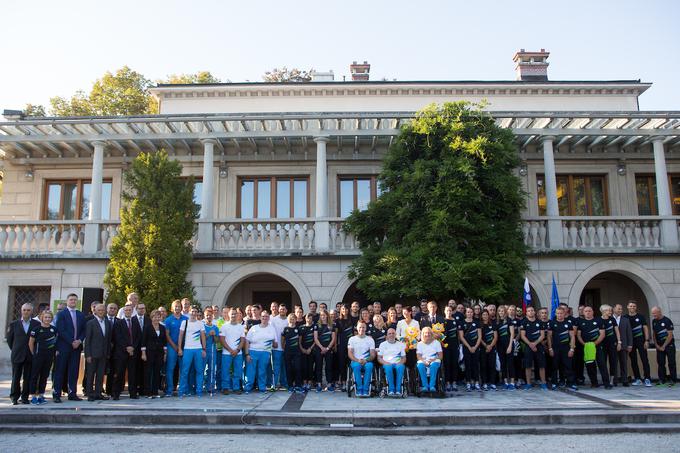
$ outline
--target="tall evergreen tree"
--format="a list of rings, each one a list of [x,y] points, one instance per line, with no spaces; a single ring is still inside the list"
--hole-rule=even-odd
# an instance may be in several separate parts
[[[383,193],[362,212],[356,211],[347,219],[346,227],[359,241],[363,254],[352,262],[350,277],[358,279],[358,287],[372,299],[388,301],[403,298],[431,297],[441,299],[453,296],[497,302],[516,299],[527,264],[520,224],[520,213],[525,204],[525,196],[514,170],[520,165],[512,132],[497,126],[490,114],[482,111],[483,106],[460,102],[426,107],[405,127],[387,154],[379,180]]]
[[[194,178],[181,179],[181,163],[169,159],[165,150],[154,153],[140,153],[125,175],[126,189],[122,196],[121,224],[118,235],[113,239],[110,261],[104,279],[108,292],[107,300],[118,303],[124,302],[126,293],[136,290],[149,309],[166,305],[173,299],[193,296],[193,288],[186,278],[192,262],[192,247],[190,243],[200,208],[193,202]]]

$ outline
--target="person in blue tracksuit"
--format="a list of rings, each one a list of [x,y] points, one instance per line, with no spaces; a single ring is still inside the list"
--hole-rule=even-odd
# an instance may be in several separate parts
[[[178,355],[180,331],[181,325],[189,319],[182,314],[182,307],[180,299],[172,302],[172,314],[165,319],[164,324],[166,329],[167,343],[168,347],[167,351],[166,368],[166,385],[165,396],[172,396],[174,389],[174,371],[177,366],[181,371],[182,363],[182,358]]]
[[[203,367],[206,356],[206,343],[205,326],[203,321],[197,319],[199,312],[198,308],[193,307],[190,312],[189,320],[184,322],[180,328],[179,342],[178,347],[178,355],[183,358],[182,363],[179,390],[178,389],[179,397],[188,396],[191,388],[195,385],[197,397],[201,397],[203,389]],[[194,382],[190,382],[190,368],[195,371]]]
[[[216,378],[217,366],[217,359],[216,357],[218,352],[216,347],[219,342],[219,328],[213,321],[213,309],[209,307],[204,310],[204,319],[206,342],[206,356],[204,368],[204,375],[205,391],[213,395],[217,388]]]
[[[280,339],[276,339],[276,332],[273,326],[269,324],[270,316],[267,310],[261,312],[260,323],[251,326],[246,335],[247,342],[245,351],[246,369],[246,377],[245,392],[249,393],[253,388],[255,380],[257,374],[257,381],[260,392],[266,392],[266,374],[268,366],[271,361],[271,354],[272,348],[276,347]]]
[[[223,394],[228,394],[232,392],[240,394],[242,389],[241,385],[243,374],[243,355],[242,351],[245,346],[245,327],[238,319],[238,313],[235,308],[231,308],[228,313],[229,321],[223,324],[220,330],[220,340],[223,346],[222,353],[222,371],[221,375],[222,381],[221,385]]]

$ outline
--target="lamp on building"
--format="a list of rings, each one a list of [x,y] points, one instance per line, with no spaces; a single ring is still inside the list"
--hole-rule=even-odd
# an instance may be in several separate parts
[[[526,161],[522,161],[519,168],[519,172],[520,176],[525,177],[528,173],[528,167]]]
[[[29,181],[33,181],[34,177],[34,175],[33,168],[29,166],[26,170],[24,174],[24,176],[25,180]]]
[[[617,174],[620,176],[625,176],[627,172],[625,159],[620,159],[617,164]]]
[[[227,177],[228,174],[226,166],[220,166],[219,171],[219,177],[223,179]]]

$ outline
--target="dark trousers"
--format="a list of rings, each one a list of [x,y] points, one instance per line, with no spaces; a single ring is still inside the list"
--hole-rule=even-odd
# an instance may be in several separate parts
[[[553,349],[554,356],[552,361],[551,380],[552,384],[557,385],[563,382],[569,385],[574,384],[573,366],[573,358],[569,357],[568,355],[570,348],[569,344],[563,345],[556,345]]]
[[[464,346],[463,350],[464,352],[465,374],[466,380],[470,382],[479,381],[480,359],[480,350],[478,349],[473,353],[469,351],[469,349]]]
[[[107,358],[103,357],[99,358],[92,358],[90,363],[86,363],[86,379],[85,394],[89,397],[98,397],[102,394],[104,374],[105,374]]]
[[[301,353],[302,379],[306,381],[310,381],[314,379],[313,366],[314,362],[314,358],[311,352],[308,354]]]
[[[49,354],[39,354],[33,357],[33,361],[32,363],[29,390],[31,394],[44,394],[46,387],[48,377],[54,361],[54,354],[53,352]]]
[[[148,351],[146,353],[147,360],[143,364],[143,377],[144,394],[148,396],[157,396],[159,391],[161,379],[161,372],[164,368],[163,353],[162,351],[158,352]]]
[[[125,382],[125,374],[127,370],[128,382],[128,390],[130,397],[137,396],[135,383],[136,371],[136,357],[127,355],[120,357],[114,357],[114,379],[113,396],[119,397],[124,387]]]
[[[105,373],[106,373],[106,378],[105,393],[110,396],[113,395],[114,381],[114,375],[115,373],[113,357],[112,355],[108,357]]]
[[[456,383],[458,379],[459,373],[458,356],[459,358],[459,342],[448,342],[448,346],[443,349],[443,363],[446,383]]]
[[[60,396],[63,382],[68,381],[68,392],[69,396],[75,396],[77,392],[77,381],[79,370],[82,347],[75,350],[71,348],[67,349],[59,350],[59,354],[56,357],[56,371],[54,381],[54,393]]]
[[[670,343],[665,349],[664,351],[657,351],[658,372],[659,380],[663,382],[668,382],[673,383],[677,380],[676,361],[676,349],[674,344]],[[666,374],[666,361],[668,361],[669,375]]]
[[[336,360],[337,367],[336,371],[337,375],[337,381],[341,382],[345,382],[346,380],[348,363],[347,362],[348,356],[348,352],[346,347],[338,347],[337,351]]]
[[[585,364],[584,361],[584,349],[583,345],[577,342],[575,346],[575,351],[573,359],[575,380],[580,383],[584,382],[584,368]]]
[[[481,373],[482,383],[490,385],[496,383],[496,349],[494,348],[489,352],[486,351],[486,348],[482,347],[480,349],[480,357]]]
[[[618,382],[623,384],[628,382],[628,365],[629,353],[623,346],[621,351],[617,351],[617,356],[618,360],[617,360],[619,368],[618,377]]]
[[[598,382],[597,377],[597,369],[599,369],[602,379],[602,380],[605,385],[609,385],[609,375],[606,364],[605,356],[605,352],[602,344],[596,346],[596,358],[595,362],[591,362],[586,364],[585,365],[591,384],[592,385],[597,385]]]
[[[286,375],[289,388],[294,387],[302,387],[302,354],[298,352],[294,352],[284,351],[284,359],[286,370]]]
[[[644,345],[644,338],[638,337],[633,339],[633,348],[630,354],[631,365],[635,379],[641,379],[641,377],[638,363],[636,353],[640,355],[640,358],[642,362],[644,375],[644,379],[650,379],[650,367],[647,354],[647,351]]]
[[[321,351],[317,348],[313,348],[313,354],[315,365],[315,373],[317,385],[322,383],[322,374],[325,369],[325,373],[327,384],[333,383],[332,378],[333,352],[329,350],[325,354],[321,354]]]
[[[134,353],[137,358],[136,369],[135,383],[137,390],[137,394],[142,395],[146,395],[145,391],[144,380],[144,376],[145,362],[141,360],[141,350]]]
[[[12,363],[12,378],[10,396],[11,400],[17,400],[20,398],[23,400],[28,400],[29,394],[29,382],[31,375],[32,363],[32,359],[29,353],[27,353],[27,359],[22,362],[16,363]]]
[[[606,338],[602,344],[606,362],[608,363],[608,370],[610,378],[616,378],[618,374],[618,361],[617,340],[614,338],[610,340]]]
[[[501,379],[504,381],[508,381],[515,378],[514,366],[514,362],[512,352],[510,354],[506,354],[508,346],[507,344],[505,345],[499,345],[498,351],[501,367]]]

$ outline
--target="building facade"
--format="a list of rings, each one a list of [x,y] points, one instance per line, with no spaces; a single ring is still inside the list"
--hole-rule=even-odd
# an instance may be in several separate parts
[[[224,306],[276,300],[288,303],[337,302],[361,297],[346,271],[359,250],[353,237],[342,230],[343,220],[353,209],[362,209],[381,192],[376,180],[383,156],[403,125],[426,104],[465,100],[484,103],[499,125],[514,130],[522,163],[518,171],[528,195],[523,228],[530,266],[528,277],[538,305],[549,306],[553,276],[561,299],[572,307],[638,300],[644,314],[657,304],[673,319],[680,319],[680,112],[643,112],[638,109],[638,97],[652,85],[638,80],[606,81],[547,81],[547,52],[517,52],[518,81],[487,82],[331,81],[328,75],[307,83],[238,83],[203,85],[161,85],[151,90],[160,102],[160,115],[132,117],[28,118],[7,114],[0,126],[0,152],[4,187],[0,204],[0,325],[5,326],[16,317],[23,302],[50,303],[74,291],[86,302],[104,297],[103,277],[111,241],[118,229],[123,173],[131,160],[141,151],[167,150],[198,182],[195,196],[201,207],[194,244],[194,262],[189,276],[201,304]],[[0,342],[0,368],[8,365],[9,351],[5,342]]]

